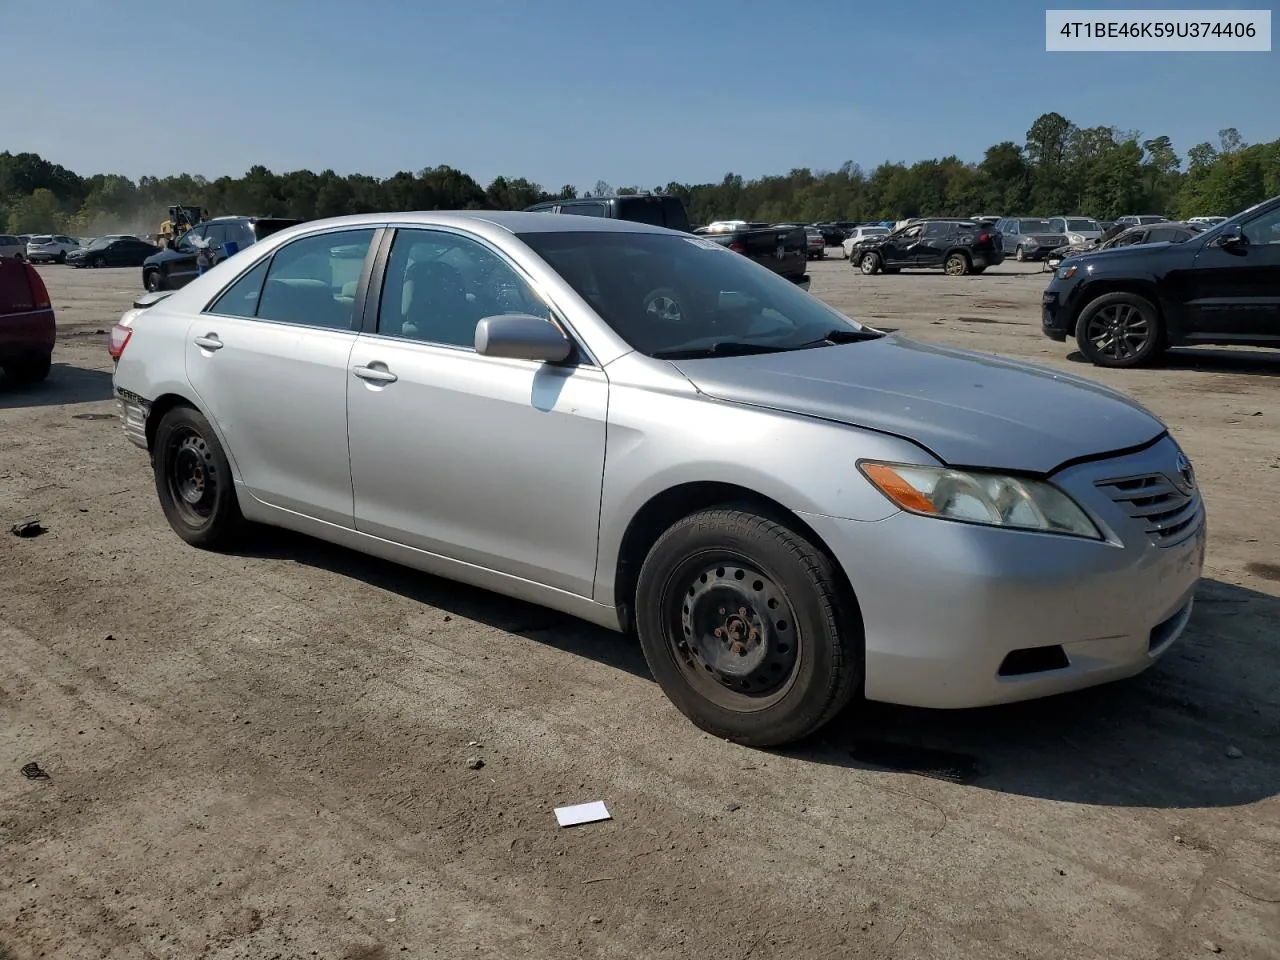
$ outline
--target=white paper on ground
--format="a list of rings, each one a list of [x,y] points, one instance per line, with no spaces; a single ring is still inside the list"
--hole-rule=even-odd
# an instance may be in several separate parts
[[[603,820],[612,819],[603,801],[594,801],[592,802],[555,808],[555,815],[560,826],[564,827]]]

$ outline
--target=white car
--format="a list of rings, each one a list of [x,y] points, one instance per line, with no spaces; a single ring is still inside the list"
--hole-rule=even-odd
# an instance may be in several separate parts
[[[1185,222],[1203,224],[1207,227],[1215,226],[1220,223],[1224,222],[1228,219],[1223,216],[1200,216],[1190,218]]]
[[[1081,244],[1099,241],[1104,231],[1100,223],[1092,218],[1076,217],[1056,217],[1050,219],[1049,224],[1051,233],[1064,235],[1067,239],[1067,244]]]
[[[849,259],[854,245],[870,237],[887,235],[891,232],[889,228],[881,226],[859,226],[852,229],[849,236],[842,243],[842,255],[843,259]]]
[[[73,238],[63,235],[35,235],[29,240],[26,246],[26,259],[32,263],[49,262],[65,262],[67,254],[80,247],[79,242]]]
[[[15,259],[21,259],[25,257],[26,253],[26,245],[21,241],[19,237],[12,235],[0,235],[0,258]]]

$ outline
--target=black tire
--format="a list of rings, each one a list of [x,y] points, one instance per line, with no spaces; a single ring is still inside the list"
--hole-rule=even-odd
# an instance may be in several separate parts
[[[5,374],[12,383],[19,385],[29,384],[45,380],[49,375],[51,368],[51,354],[30,355],[7,362],[3,367]]]
[[[1076,322],[1076,340],[1082,354],[1094,365],[1111,368],[1132,368],[1146,364],[1162,352],[1164,337],[1157,308],[1141,295],[1125,292],[1115,292],[1099,296],[1085,305]]]
[[[969,274],[972,268],[971,263],[967,255],[959,251],[953,251],[947,255],[944,261],[944,272],[949,276],[963,276]]]
[[[93,259],[92,266],[95,268],[105,268],[107,264],[105,257],[99,255]]]
[[[878,254],[872,252],[868,252],[863,254],[859,257],[858,264],[860,271],[865,275],[873,275],[880,272],[882,265],[882,261]]]
[[[1022,245],[1018,245],[1015,250],[1015,260],[1018,262],[1025,262],[1027,259]]]
[[[654,543],[639,572],[636,601],[637,630],[648,665],[665,694],[696,726],[716,736],[749,746],[770,747],[798,741],[819,729],[849,703],[861,686],[865,662],[862,624],[851,597],[846,596],[833,560],[801,535],[774,520],[728,505],[700,511],[675,523]]]
[[[189,544],[206,549],[222,549],[235,542],[244,525],[228,460],[210,424],[202,414],[189,407],[175,407],[164,415],[157,428],[153,448],[156,491],[163,511],[175,533]]]
[[[156,292],[163,291],[166,287],[164,274],[158,269],[153,269],[145,272],[144,277],[144,288],[150,292]]]
[[[60,251],[55,259],[58,264],[66,264],[66,251]]]

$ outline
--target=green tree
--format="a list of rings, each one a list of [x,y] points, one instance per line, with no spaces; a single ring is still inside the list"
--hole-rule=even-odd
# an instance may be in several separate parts
[[[8,232],[15,234],[44,233],[61,232],[65,221],[65,214],[56,195],[49,189],[41,187],[34,190],[29,196],[21,198],[14,204],[8,218]]]

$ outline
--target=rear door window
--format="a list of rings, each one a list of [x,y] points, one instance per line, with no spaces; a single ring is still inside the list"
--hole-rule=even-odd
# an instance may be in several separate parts
[[[285,245],[274,254],[266,276],[256,314],[258,318],[277,322],[345,330],[354,329],[354,305],[359,281],[375,230],[371,228],[322,234],[301,238]]]

